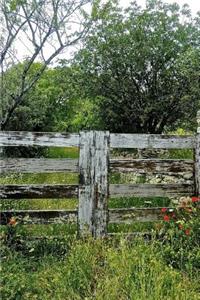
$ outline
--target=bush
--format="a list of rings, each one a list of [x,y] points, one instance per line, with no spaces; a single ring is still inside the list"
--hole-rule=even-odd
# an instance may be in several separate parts
[[[200,270],[200,251],[199,247],[200,243],[200,220],[199,201],[200,199],[196,197],[188,198],[190,197],[184,198],[184,197],[180,199],[178,208],[176,209],[163,208],[162,211],[164,224],[159,229],[159,234],[162,238],[161,249],[163,256],[167,263],[178,269],[183,270],[191,271],[196,270],[196,271]]]

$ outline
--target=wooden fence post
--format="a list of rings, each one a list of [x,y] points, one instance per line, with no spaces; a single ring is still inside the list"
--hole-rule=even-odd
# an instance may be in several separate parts
[[[80,174],[79,187],[79,207],[78,212],[79,234],[80,236],[91,235],[94,237],[100,237],[106,235],[107,231],[108,215],[108,171],[109,149],[110,134],[106,131],[89,131],[89,132],[80,132],[80,146],[79,169]]]
[[[197,131],[196,138],[195,155],[195,190],[196,196],[200,197],[200,111],[198,111],[197,114]]]

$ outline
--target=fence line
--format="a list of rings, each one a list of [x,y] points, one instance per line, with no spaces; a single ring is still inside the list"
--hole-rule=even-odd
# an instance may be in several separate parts
[[[175,176],[184,175],[184,173],[193,173],[194,165],[194,160],[172,159],[110,159],[109,166],[109,171],[113,173],[116,172],[124,173],[135,172],[138,174],[162,174],[171,175]],[[79,171],[79,163],[78,159],[49,159],[43,158],[29,159],[20,158],[16,159],[10,158],[5,159],[0,159],[0,174],[7,173],[35,173],[70,172],[75,173]]]
[[[0,199],[9,199],[74,198],[79,198],[78,210],[33,210],[1,211],[1,224],[7,224],[13,215],[23,224],[47,224],[65,222],[78,223],[78,230],[80,235],[91,234],[96,237],[107,235],[108,223],[121,223],[128,224],[135,222],[157,221],[162,218],[160,207],[144,208],[108,209],[108,199],[112,198],[136,196],[141,197],[159,196],[163,197],[182,196],[200,196],[200,131],[198,127],[197,134],[193,136],[155,135],[137,134],[111,134],[107,131],[98,131],[80,132],[80,134],[45,133],[19,132],[0,132],[0,147],[25,146],[33,146],[80,147],[80,160],[74,159],[0,159],[0,168],[1,174],[16,172],[29,173],[74,172],[79,173],[79,185],[56,184],[52,185],[47,184],[17,185],[12,184],[0,185]],[[109,159],[110,148],[136,148],[141,149],[145,148],[156,149],[194,149],[194,160],[158,159]],[[193,184],[108,184],[109,172],[137,172],[137,174],[166,174],[174,176],[187,173],[193,173]],[[200,116],[198,112],[198,126],[200,122]]]
[[[129,148],[142,149],[146,148],[157,149],[194,149],[196,144],[196,138],[193,136],[166,135],[144,134],[114,134],[110,133],[110,148]],[[80,143],[80,135],[76,134],[71,134],[48,132],[40,133],[42,132],[30,132],[0,131],[0,147],[19,146],[35,146],[52,147],[50,146],[59,147],[79,147]]]

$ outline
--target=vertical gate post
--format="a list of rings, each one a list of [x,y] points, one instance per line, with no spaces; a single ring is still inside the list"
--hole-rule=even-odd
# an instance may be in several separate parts
[[[107,231],[108,215],[108,172],[109,150],[110,133],[106,131],[89,131],[89,132],[80,132],[80,146],[79,169],[79,207],[78,212],[79,234],[80,236],[91,235],[94,237],[100,237],[106,235]]]
[[[198,111],[197,114],[197,132],[196,137],[195,154],[195,192],[196,196],[200,197],[200,111]]]

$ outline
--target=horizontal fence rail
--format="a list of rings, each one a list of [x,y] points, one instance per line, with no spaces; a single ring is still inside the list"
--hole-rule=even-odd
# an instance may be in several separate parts
[[[175,175],[173,176],[179,175],[185,173],[193,173],[194,169],[194,161],[192,160],[164,159],[111,159],[110,162],[110,171],[112,172],[116,172],[125,173],[134,172],[140,174],[147,174],[145,173],[154,174],[158,174]]]
[[[159,221],[163,219],[163,216],[161,210],[162,208],[157,207],[155,208],[126,208],[110,209],[109,212],[109,223],[115,224],[131,224],[135,222],[152,222]]]
[[[193,136],[164,135],[142,134],[110,134],[110,146],[113,148],[133,148],[142,149],[146,148],[155,149],[191,149],[195,148],[195,137]]]
[[[193,173],[194,169],[194,160],[168,159],[110,159],[109,168],[111,173],[116,172],[125,173],[134,172],[138,174],[144,174],[148,173],[153,174],[163,174],[176,176],[185,173]],[[64,172],[70,172],[75,173],[79,171],[78,163],[78,159],[47,159],[43,158],[35,159],[25,159],[21,158],[15,159],[0,159],[0,173],[41,173]]]
[[[73,173],[78,172],[78,159],[47,159],[43,158],[35,159],[26,159],[22,158],[14,159],[10,159],[6,158],[8,159],[0,159],[0,172],[1,174],[6,173],[42,173],[63,172],[67,172],[67,173],[71,172]]]
[[[11,185],[1,185],[0,188],[0,198],[3,199],[37,199],[46,198],[50,199],[63,198],[77,198],[78,196],[78,185],[69,185],[59,184],[49,185],[45,184],[21,185],[9,184]]]
[[[111,184],[110,187],[110,197],[112,198],[127,197],[157,197],[188,196],[193,195],[194,191],[194,189],[193,185],[189,184]]]
[[[12,211],[7,210],[9,211],[4,211],[0,212],[1,225],[5,225],[8,224],[11,217],[15,217],[17,222],[21,224],[48,224],[69,223],[77,223],[77,210],[18,210]]]
[[[45,132],[47,133],[33,132],[26,132],[4,131],[0,131],[0,147],[2,147],[7,146],[5,147],[14,146],[33,146],[52,147],[50,146],[57,147],[79,147],[79,134],[55,133],[50,132],[52,133]]]
[[[136,134],[110,134],[110,148],[133,148],[142,149],[146,148],[155,149],[194,149],[196,144],[194,136],[162,135]],[[79,147],[80,142],[80,138],[78,134],[54,133],[50,133],[28,132],[0,131],[0,147],[5,146],[41,146],[48,147],[52,146],[57,147]]]
[[[4,211],[0,212],[1,222],[2,225],[6,225],[9,221],[12,216],[16,217],[16,221],[22,224],[45,224],[68,223],[77,223],[78,210],[17,210],[15,211]],[[108,223],[113,224],[131,224],[135,222],[149,222],[158,221],[162,220],[163,216],[160,208],[156,207],[157,208],[128,208],[108,209]],[[173,211],[172,207],[170,210]]]

